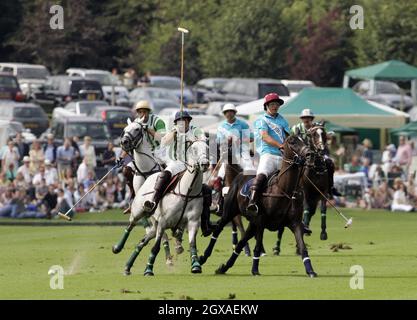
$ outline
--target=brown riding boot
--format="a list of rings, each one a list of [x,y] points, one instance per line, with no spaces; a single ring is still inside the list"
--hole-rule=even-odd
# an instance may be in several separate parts
[[[162,171],[159,175],[155,184],[155,190],[152,201],[146,200],[144,204],[144,211],[148,213],[150,213],[154,211],[162,197],[164,191],[167,185],[170,181],[172,176],[170,171]]]
[[[205,237],[209,236],[214,230],[215,226],[212,225],[210,221],[210,208],[212,200],[212,189],[206,185],[204,183],[203,185],[203,206],[201,218],[201,223],[202,235]]]
[[[258,208],[257,204],[256,204],[259,197],[259,195],[262,191],[264,185],[267,180],[267,177],[263,174],[258,174],[256,177],[254,182],[251,188],[251,195],[249,203],[247,207],[247,211],[249,214],[256,215],[258,214]]]
[[[123,212],[123,214],[129,214],[131,211],[131,203],[135,197],[135,191],[133,185],[134,171],[131,167],[125,166],[122,171],[123,174],[126,180],[126,184],[128,185],[130,192],[131,196],[130,197],[130,202],[128,208],[126,208]]]
[[[328,172],[329,194],[331,199],[333,199],[333,196],[338,196],[338,197],[342,196],[334,186],[334,165],[332,160],[330,159],[326,159],[326,165]]]

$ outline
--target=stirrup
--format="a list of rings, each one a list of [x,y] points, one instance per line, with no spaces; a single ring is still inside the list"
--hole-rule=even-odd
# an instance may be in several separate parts
[[[148,200],[146,200],[143,206],[144,211],[148,213],[152,212],[155,209],[156,203],[152,201]]]

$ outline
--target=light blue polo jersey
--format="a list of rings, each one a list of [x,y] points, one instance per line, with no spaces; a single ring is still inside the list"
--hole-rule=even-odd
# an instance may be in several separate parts
[[[234,122],[230,123],[226,120],[220,124],[218,128],[216,136],[217,136],[217,143],[224,143],[232,135],[241,140],[249,139],[250,137],[250,129],[248,124],[244,121],[240,119],[236,118]]]
[[[279,113],[275,118],[266,113],[265,113],[257,119],[254,124],[255,132],[255,138],[256,150],[260,155],[267,154],[277,155],[281,156],[282,155],[281,151],[277,148],[266,143],[262,139],[261,131],[265,131],[275,140],[282,144],[283,144],[286,136],[286,134],[290,134],[290,130],[288,122]]]

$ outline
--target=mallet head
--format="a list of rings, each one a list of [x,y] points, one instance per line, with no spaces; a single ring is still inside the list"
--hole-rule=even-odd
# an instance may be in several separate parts
[[[178,31],[182,32],[183,33],[189,33],[189,30],[186,29],[181,27],[178,27]]]
[[[58,216],[62,218],[67,220],[68,221],[72,221],[72,218],[60,212],[58,212]]]
[[[345,228],[347,228],[351,225],[353,221],[351,217],[347,222],[345,226]]]

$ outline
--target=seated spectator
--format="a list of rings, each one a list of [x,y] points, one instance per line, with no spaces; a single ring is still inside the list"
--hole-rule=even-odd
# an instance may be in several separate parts
[[[6,174],[6,178],[11,182],[13,182],[15,180],[17,173],[17,169],[14,164],[15,163],[10,163],[5,173]]]
[[[75,186],[76,188],[77,184],[77,181],[75,177],[74,178],[73,169],[71,168],[67,168],[65,171],[63,178],[61,180],[63,188],[68,185],[71,184]]]
[[[21,173],[23,176],[25,181],[29,186],[32,182],[33,177],[30,168],[30,160],[29,156],[25,156],[23,159],[23,165],[18,168],[17,173]]]
[[[353,157],[352,155],[351,161],[349,164],[345,164],[345,171],[348,173],[356,173],[360,171],[361,170],[361,166],[359,161],[359,157],[355,155]]]
[[[66,185],[64,189],[64,194],[66,201],[71,208],[74,205],[75,201],[74,194],[75,196],[76,187],[75,182],[74,184],[73,180],[69,180]]]
[[[391,211],[395,212],[396,211],[403,211],[408,212],[415,211],[415,208],[411,205],[409,203],[407,198],[405,186],[403,182],[400,178],[396,178],[395,181],[394,186],[395,190],[393,200],[391,207]]]
[[[77,180],[79,184],[81,184],[88,178],[88,174],[89,170],[87,164],[87,160],[85,157],[82,162],[79,166],[77,170]]]
[[[377,166],[372,176],[370,177],[373,183],[373,187],[377,188],[377,187],[381,185],[382,182],[386,180],[386,176],[384,170],[383,170],[381,165],[377,165]]]
[[[53,167],[51,161],[47,159],[44,161],[45,171],[45,178],[47,186],[52,185],[56,187],[58,186],[58,174],[57,169]]]
[[[10,163],[14,164],[14,168],[18,168],[18,163],[20,156],[17,148],[12,140],[9,140],[7,146],[2,155],[2,163],[1,161],[2,168],[2,172],[6,172],[8,170]]]
[[[107,171],[108,171],[113,167],[115,166],[116,158],[116,156],[114,150],[114,146],[112,142],[109,142],[106,149],[103,154],[103,158],[102,162]]]
[[[26,196],[26,190],[24,189],[13,189],[12,192],[12,198],[9,203],[8,203],[0,209],[0,218],[7,217],[14,218],[18,218],[19,214],[25,211],[25,205],[24,200]]]
[[[393,165],[390,171],[387,176],[388,180],[388,186],[392,189],[394,189],[394,181],[396,178],[400,178],[404,180],[405,180],[404,173],[401,167],[397,165]]]
[[[79,202],[75,208],[76,210],[76,212],[83,212],[87,211],[91,208],[91,204],[88,201],[88,196],[86,196]],[[82,183],[80,183],[75,193],[74,194],[74,201],[77,202],[85,195],[85,192],[84,187]]]
[[[48,187],[44,178],[43,178],[36,184],[35,185],[35,196],[38,201],[40,201],[44,198],[48,191]]]
[[[57,194],[57,203],[56,207],[52,210],[51,211],[51,215],[54,216],[55,216],[60,212],[64,214],[66,214],[69,209],[71,209],[71,206],[73,205],[69,205],[67,201],[65,196],[64,191],[62,188],[59,188]],[[68,214],[68,216],[72,218],[74,216],[74,212],[72,209]]]
[[[44,209],[43,209],[46,214],[47,218],[51,218],[52,214],[52,210],[57,207],[57,194],[55,191],[55,190],[54,186],[50,185],[48,187],[48,191],[42,200],[41,203],[42,204]]]
[[[23,175],[20,171],[18,174],[17,172],[16,179],[14,181],[14,185],[16,188],[23,189],[28,189],[29,187],[29,186],[25,180]]]

